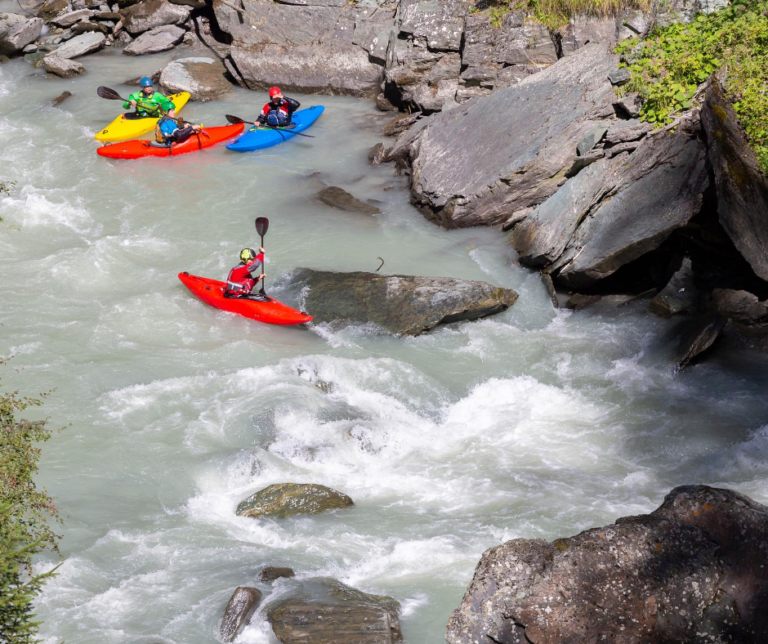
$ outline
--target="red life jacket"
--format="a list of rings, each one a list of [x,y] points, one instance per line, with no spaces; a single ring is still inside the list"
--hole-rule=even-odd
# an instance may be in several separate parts
[[[264,253],[259,253],[253,261],[247,265],[241,263],[231,269],[227,278],[227,285],[230,290],[240,291],[245,289],[249,280],[253,280],[252,274],[258,270],[264,261]]]
[[[262,110],[262,114],[266,116],[271,112],[278,112],[287,117],[290,115],[289,104],[286,99],[282,99],[277,107],[270,102],[265,105]]]

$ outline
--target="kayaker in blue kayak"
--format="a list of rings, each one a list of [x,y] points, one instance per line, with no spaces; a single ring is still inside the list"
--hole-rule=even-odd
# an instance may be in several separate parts
[[[270,101],[263,107],[262,111],[257,120],[259,124],[275,127],[292,127],[292,115],[300,106],[299,102],[288,97],[284,97],[279,87],[274,86],[269,91]]]

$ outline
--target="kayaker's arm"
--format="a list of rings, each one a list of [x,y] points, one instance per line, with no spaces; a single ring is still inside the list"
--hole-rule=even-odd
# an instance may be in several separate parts
[[[128,100],[123,103],[123,108],[126,110],[136,106],[140,98],[139,92],[135,92],[129,95]]]

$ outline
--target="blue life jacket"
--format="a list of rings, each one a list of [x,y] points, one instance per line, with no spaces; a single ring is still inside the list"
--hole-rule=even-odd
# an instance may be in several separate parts
[[[161,132],[166,139],[179,129],[177,122],[173,119],[166,117],[162,117],[159,122],[158,125]]]
[[[275,126],[284,126],[289,124],[291,120],[290,116],[280,109],[271,110],[267,113],[266,120],[268,125]]]

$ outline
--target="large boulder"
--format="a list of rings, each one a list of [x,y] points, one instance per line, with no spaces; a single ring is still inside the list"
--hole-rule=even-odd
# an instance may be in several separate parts
[[[605,44],[585,46],[573,55],[511,87],[471,101],[460,107],[434,116],[410,148],[412,174],[411,191],[415,202],[429,218],[448,228],[503,224],[514,217],[517,212],[538,205],[555,192],[577,159],[577,144],[588,134],[613,119],[615,94],[606,76],[618,66],[618,58]]]
[[[220,97],[230,90],[232,86],[225,76],[227,70],[221,61],[206,57],[191,57],[176,60],[170,63],[162,70],[159,81],[162,88],[171,93],[188,92],[191,96],[191,100],[204,101],[212,100]]]
[[[449,644],[571,644],[579,642],[609,642],[616,644],[679,642],[735,642],[753,644],[768,641],[768,580],[764,573],[768,535],[768,509],[737,492],[703,486],[676,487],[652,514],[619,519],[614,525],[588,530],[576,536],[553,541],[517,539],[485,551],[462,602],[449,621],[446,640]]]
[[[700,211],[704,192],[709,183],[703,145],[697,136],[698,122],[684,120],[675,132],[667,132],[644,139],[635,152],[598,160],[564,184],[554,195],[515,225],[511,238],[523,261],[530,265],[552,265],[559,270],[558,281],[572,287],[583,287],[612,274],[622,266],[659,247],[673,231],[685,225]]]
[[[186,32],[180,27],[173,25],[165,25],[144,33],[128,44],[123,50],[123,54],[136,56],[141,55],[157,53],[171,49],[181,42]]]
[[[240,516],[255,518],[285,518],[299,514],[318,514],[329,510],[348,507],[354,504],[352,499],[346,495],[330,488],[315,484],[306,484],[285,483],[271,485],[264,489],[257,492],[238,504],[236,514]]]
[[[371,595],[345,585],[333,579],[325,578],[315,578],[296,583],[288,594],[266,607],[267,618],[278,640],[283,644],[392,644],[403,641],[398,615],[399,603],[390,597]]]
[[[513,290],[494,286],[484,282],[441,277],[422,277],[403,275],[388,276],[364,272],[345,273],[299,269],[294,276],[295,281],[309,288],[306,298],[306,308],[313,315],[315,323],[374,324],[393,333],[405,335],[419,335],[440,324],[476,319],[502,312],[514,304],[518,296]]]
[[[43,25],[43,20],[39,18],[29,18],[17,14],[9,13],[0,13],[0,55],[5,55],[9,56],[17,53],[21,51],[28,45],[33,42],[40,36]]]
[[[225,609],[220,627],[220,633],[221,639],[225,642],[232,642],[249,623],[254,613],[260,604],[262,597],[262,593],[258,589],[249,587],[237,587],[229,601]]]
[[[53,55],[63,59],[71,59],[85,55],[96,51],[105,46],[107,40],[105,35],[99,32],[87,32],[72,38],[57,49]]]
[[[52,55],[43,58],[43,67],[47,72],[63,78],[71,78],[86,73],[85,67],[80,63],[76,61],[62,58],[56,55]]]
[[[191,7],[172,3],[167,0],[145,0],[122,11],[124,28],[132,35],[137,35],[164,25],[178,25],[186,22],[191,12]]]
[[[714,171],[720,222],[738,250],[749,263],[756,274],[764,280],[768,280],[768,182],[740,127],[733,107],[725,96],[719,79],[713,78],[707,91],[705,103],[702,109],[702,121],[707,139],[709,157]]]

